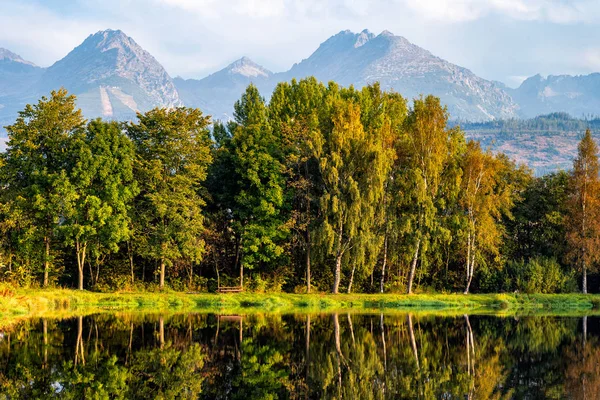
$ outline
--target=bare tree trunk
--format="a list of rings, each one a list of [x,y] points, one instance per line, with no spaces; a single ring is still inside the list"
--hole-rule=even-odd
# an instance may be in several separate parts
[[[165,268],[166,270],[165,262],[164,258],[161,258],[160,263],[160,278],[159,287],[161,290],[164,289],[165,277]]]
[[[46,235],[44,238],[45,250],[44,264],[43,283],[43,287],[48,287],[49,281],[49,274],[50,244],[50,240],[49,236]]]
[[[332,293],[336,294],[339,293],[339,288],[341,277],[341,266],[343,254],[342,248],[343,226],[340,222],[338,233],[338,240],[335,265],[334,282]]]
[[[469,231],[467,239],[467,246],[466,267],[466,286],[463,294],[467,294],[469,289],[470,283],[470,270],[471,250],[471,234]]]
[[[412,287],[416,270],[416,267],[418,260],[421,239],[419,238],[417,241],[414,256],[411,265],[410,273],[407,288],[407,294],[411,294],[412,292]]]
[[[130,265],[131,281],[132,286],[135,282],[134,266],[133,253],[131,242],[128,239],[127,244],[128,256]]]
[[[306,253],[305,257],[306,271],[306,275],[307,293],[310,293],[311,289],[311,253],[310,230],[307,226],[306,235]]]
[[[582,288],[582,292],[585,294],[587,294],[587,267],[585,261],[583,261],[583,277]]]
[[[351,272],[349,283],[347,290],[347,293],[351,293],[355,271],[355,265],[354,263]]]
[[[474,273],[475,255],[475,237],[476,239],[475,229],[473,229],[473,234],[469,233],[468,245],[467,260],[467,282],[464,294],[468,294]]]
[[[240,286],[243,290],[244,281],[244,278],[243,263],[240,263]]]
[[[387,262],[388,237],[387,232],[387,228],[386,231],[384,241],[384,250],[382,266],[382,272],[380,282],[380,293],[384,293],[384,285],[385,277]]]
[[[193,283],[193,262],[191,262],[190,265],[189,285],[190,290],[191,290]]]
[[[220,275],[218,263],[213,251],[213,259],[214,261],[217,278],[217,287],[219,290],[220,286]]]
[[[241,239],[240,239],[236,237],[236,241],[235,260],[234,269],[238,267],[239,265],[240,277],[240,287],[243,288],[243,264],[242,264],[240,259],[241,253]]]
[[[84,280],[84,269],[86,254],[86,249],[87,245],[85,244],[82,245],[77,239],[76,242],[76,248],[78,268],[79,275],[78,276],[78,290],[83,290]]]

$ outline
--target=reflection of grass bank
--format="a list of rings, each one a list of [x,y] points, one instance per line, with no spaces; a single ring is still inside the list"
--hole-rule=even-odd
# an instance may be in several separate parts
[[[600,295],[561,294],[556,295],[494,294],[469,295],[451,294],[398,295],[392,294],[342,294],[338,295],[318,294],[305,295],[295,294],[263,294],[247,293],[219,295],[215,294],[189,294],[173,292],[159,293],[98,293],[59,289],[45,290],[19,290],[6,290],[0,293],[0,317],[24,317],[28,316],[63,313],[86,313],[100,311],[203,311],[224,313],[277,312],[382,311],[404,311],[451,314],[470,313],[480,313],[504,315],[537,313],[550,314],[600,314]]]

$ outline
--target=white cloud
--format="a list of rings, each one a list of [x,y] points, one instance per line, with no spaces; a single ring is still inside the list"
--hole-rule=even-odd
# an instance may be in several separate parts
[[[596,0],[462,0],[429,0],[423,1],[399,0],[424,18],[445,22],[459,22],[472,21],[491,14],[503,15],[516,20],[543,21],[562,24],[568,24],[580,22],[595,23],[600,15],[600,3]]]
[[[46,2],[39,0],[0,0],[0,47],[6,47],[40,65],[47,66],[60,59],[92,33],[105,28],[121,29],[157,58],[170,74],[198,78],[213,72],[244,55],[276,72],[288,69],[295,62],[307,57],[328,37],[344,29],[356,31],[368,28],[377,33],[385,29],[400,35],[448,60],[472,69],[487,78],[517,83],[511,76],[544,71],[552,73],[574,73],[600,69],[597,52],[589,50],[581,56],[582,49],[593,48],[600,38],[600,0],[176,0],[80,0],[69,2],[69,7],[50,6],[61,1]],[[580,58],[565,56],[569,49]],[[576,34],[565,36],[565,29]],[[529,26],[527,21],[537,21]]]
[[[583,61],[585,66],[591,71],[600,71],[600,48],[589,48],[584,50],[581,57]]]

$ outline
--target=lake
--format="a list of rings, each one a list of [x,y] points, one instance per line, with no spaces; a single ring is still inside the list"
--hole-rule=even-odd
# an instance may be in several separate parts
[[[480,315],[441,316],[399,313],[369,314],[253,314],[249,315],[102,313],[63,319],[32,319],[4,329],[0,334],[0,399],[64,398],[69,399],[100,398],[149,399],[153,398],[230,399],[311,399],[315,398],[364,399],[420,398],[425,399],[481,399],[508,398],[545,399],[549,398],[600,399],[600,319],[596,317],[500,317]]]

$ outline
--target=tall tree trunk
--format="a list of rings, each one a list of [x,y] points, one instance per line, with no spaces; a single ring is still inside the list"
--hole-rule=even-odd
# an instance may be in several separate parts
[[[354,263],[351,272],[349,283],[347,290],[347,293],[351,293],[355,271],[355,265]]]
[[[83,290],[84,282],[84,270],[86,254],[86,249],[87,245],[79,242],[79,240],[76,240],[76,248],[78,268],[78,290]]]
[[[306,235],[306,252],[305,257],[306,277],[307,293],[311,293],[311,247],[310,230],[307,226]]]
[[[339,288],[341,277],[341,268],[343,253],[342,249],[343,227],[341,221],[338,232],[338,242],[337,247],[335,267],[334,278],[334,283],[332,293],[337,294],[339,293]]]
[[[469,231],[467,239],[467,246],[466,267],[466,284],[465,289],[463,293],[467,294],[469,289],[470,283],[470,271],[471,249],[471,234]]]
[[[382,272],[380,282],[380,293],[384,293],[384,287],[385,277],[387,262],[387,255],[388,241],[387,228],[386,231],[384,241],[384,250],[382,266]]]
[[[333,295],[334,294],[338,294],[339,290],[339,286],[341,277],[341,271],[342,255],[340,251],[337,252],[335,265],[334,284],[332,290]]]
[[[165,260],[166,259],[162,258],[160,260],[160,278],[159,287],[161,290],[164,289],[165,277],[165,268],[166,268],[165,264]]]
[[[473,228],[473,234],[469,233],[468,243],[467,262],[467,281],[465,290],[463,294],[468,294],[474,273],[475,255],[475,242],[476,234]]]
[[[131,283],[133,286],[135,282],[134,267],[133,252],[131,242],[129,239],[127,242],[128,257],[129,259],[131,278]]]
[[[582,288],[582,292],[585,294],[587,294],[587,267],[585,261],[583,261],[583,277]]]
[[[50,243],[50,239],[48,235],[47,234],[44,238],[45,250],[44,264],[43,283],[43,287],[48,287],[49,281],[49,275]]]
[[[243,290],[244,284],[244,276],[243,263],[240,263],[240,286]]]
[[[189,286],[190,290],[191,290],[193,283],[193,262],[190,262],[190,267],[189,282]]]
[[[408,283],[407,286],[407,294],[411,294],[412,292],[412,287],[416,270],[418,259],[420,247],[421,240],[420,237],[417,241],[414,256],[412,261],[411,266]]]

